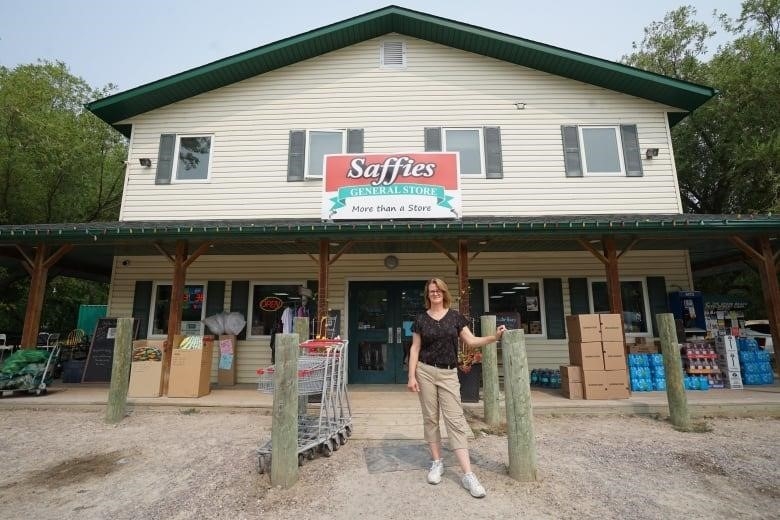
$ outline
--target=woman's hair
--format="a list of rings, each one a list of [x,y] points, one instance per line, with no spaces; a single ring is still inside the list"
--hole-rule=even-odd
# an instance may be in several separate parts
[[[443,304],[446,309],[450,308],[451,302],[451,295],[448,288],[447,284],[442,280],[438,278],[432,278],[426,282],[424,291],[425,305],[426,309],[430,309],[431,305],[430,297],[428,292],[430,284],[435,284],[442,293],[443,300]]]

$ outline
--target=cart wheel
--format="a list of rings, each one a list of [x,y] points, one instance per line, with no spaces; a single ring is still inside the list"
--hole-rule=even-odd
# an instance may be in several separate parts
[[[338,443],[342,445],[346,444],[348,439],[347,439],[346,435],[342,432],[339,432],[338,435]]]
[[[303,453],[299,453],[298,456],[298,465],[299,467],[303,466],[304,461],[304,457]]]
[[[333,449],[333,451],[338,451],[340,447],[337,436],[332,437],[334,438],[329,439],[329,441]]]
[[[321,452],[324,457],[330,457],[333,453],[333,451],[329,441],[327,441],[321,445]]]
[[[315,457],[315,451],[312,447],[312,449],[307,450],[306,455],[309,460],[313,460]]]
[[[46,388],[46,383],[40,383],[38,387],[38,389],[43,390],[47,389]]]
[[[346,436],[349,437],[351,437],[352,433],[352,427],[353,426],[349,425],[345,427]]]
[[[259,455],[258,458],[258,473],[260,474],[264,474],[266,470],[266,465],[265,456],[263,455]]]

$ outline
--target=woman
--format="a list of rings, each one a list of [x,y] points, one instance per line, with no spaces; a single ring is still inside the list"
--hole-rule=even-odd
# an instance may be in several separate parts
[[[427,479],[430,484],[440,484],[444,469],[441,454],[441,437],[439,427],[440,410],[444,418],[451,448],[454,452],[464,474],[462,481],[464,487],[476,498],[483,498],[487,493],[472,471],[467,444],[467,434],[469,427],[465,419],[460,399],[460,388],[457,373],[459,339],[471,347],[481,347],[499,340],[505,329],[503,325],[497,328],[495,336],[475,337],[467,325],[467,319],[457,311],[450,309],[451,297],[446,283],[435,277],[426,283],[425,303],[427,311],[419,315],[412,326],[413,338],[410,352],[408,390],[419,393],[423,418],[425,439],[429,444],[432,460]]]

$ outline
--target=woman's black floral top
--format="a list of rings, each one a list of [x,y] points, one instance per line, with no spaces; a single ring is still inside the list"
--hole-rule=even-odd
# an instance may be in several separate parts
[[[439,320],[435,320],[426,312],[419,314],[412,325],[412,331],[420,335],[421,339],[421,345],[419,361],[428,364],[439,364],[456,365],[458,358],[458,341],[461,330],[468,325],[468,320],[458,311],[448,309],[447,313]]]

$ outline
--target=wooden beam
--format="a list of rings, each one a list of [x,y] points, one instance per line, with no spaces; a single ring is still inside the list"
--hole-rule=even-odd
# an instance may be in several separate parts
[[[617,256],[618,259],[622,257],[625,253],[629,252],[640,240],[640,238],[635,236],[632,240]]]
[[[739,237],[737,236],[732,236],[728,239],[733,243],[746,254],[748,258],[756,262],[760,265],[764,260],[763,255],[757,251],[751,246]]]
[[[458,266],[458,259],[449,252],[439,241],[435,240],[431,240],[430,243],[437,249],[450,259],[454,263]]]
[[[487,248],[490,242],[490,240],[486,240],[485,239],[484,244],[481,244],[480,243],[481,247],[477,249],[471,257],[470,260],[472,261],[482,252]]]
[[[608,297],[610,304],[610,313],[618,314],[622,317],[623,310],[622,295],[620,284],[617,253],[614,237],[605,236],[602,240],[604,247],[604,256],[607,261],[606,268],[607,287]]]
[[[777,270],[771,243],[768,236],[762,236],[759,240],[760,247],[763,259],[761,270],[761,278],[767,309],[768,318],[770,323],[770,332],[772,336],[773,345],[780,345],[780,286],[778,285]]]
[[[64,244],[54,253],[50,257],[46,259],[44,263],[44,267],[48,270],[70,251],[74,249],[74,246],[71,244]]]
[[[17,243],[15,246],[18,251],[24,259],[21,263],[24,268],[28,273],[28,274],[32,274],[32,265],[35,263]]]
[[[184,240],[177,240],[176,245],[176,251],[174,261],[174,273],[173,271],[167,337],[167,347],[164,352],[163,361],[163,395],[167,395],[169,380],[174,336],[180,334],[181,328],[182,305],[181,304],[184,294],[184,288],[186,277],[186,266],[188,243]]]
[[[213,244],[213,242],[205,242],[198,247],[187,259],[184,266],[186,270],[192,263],[209,249]]]
[[[459,291],[460,301],[459,306],[461,314],[470,318],[470,302],[468,269],[469,265],[468,248],[468,242],[465,238],[458,241],[458,271]]]
[[[47,251],[47,246],[42,243],[34,248],[35,253],[30,264],[30,270],[31,276],[30,285],[21,340],[21,346],[24,348],[34,348],[37,343],[37,337],[39,329],[42,309],[45,296],[45,291],[47,279],[47,270],[45,266]]]
[[[344,254],[351,250],[355,243],[354,241],[348,241],[342,248],[331,257],[329,261],[329,265],[333,264]]]
[[[319,257],[318,289],[317,308],[317,316],[318,320],[317,325],[321,322],[322,318],[327,317],[328,311],[328,300],[329,286],[328,282],[329,274],[329,267],[330,263],[329,252],[330,243],[329,239],[321,239],[319,245],[320,250]],[[309,338],[301,338],[302,342]]]
[[[175,258],[166,251],[164,249],[160,243],[156,242],[152,243],[156,249],[172,263],[175,264]]]
[[[582,247],[588,251],[600,261],[605,265],[608,265],[608,260],[604,256],[604,255],[597,250],[587,241],[583,239],[577,239],[577,241]]]

